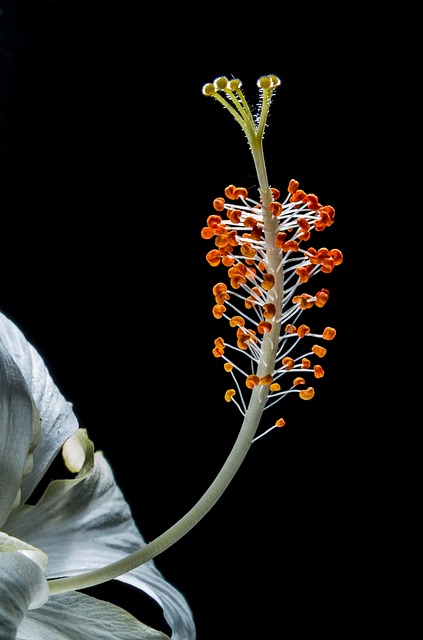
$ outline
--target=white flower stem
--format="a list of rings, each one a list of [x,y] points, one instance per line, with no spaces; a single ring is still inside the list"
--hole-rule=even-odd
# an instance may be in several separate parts
[[[265,403],[264,389],[256,387],[253,391],[248,410],[245,416],[241,430],[235,443],[227,459],[216,478],[194,507],[170,528],[154,540],[135,552],[118,561],[100,569],[76,576],[49,580],[50,595],[76,590],[86,589],[113,579],[138,567],[166,550],[191,530],[208,512],[216,503],[228,486],[245,458],[258,427]]]
[[[232,480],[246,456],[258,428],[269,391],[269,386],[258,385],[253,390],[239,435],[223,466],[213,482],[193,508],[164,533],[140,549],[116,562],[99,569],[76,576],[49,580],[50,595],[92,587],[109,581],[140,566],[166,550],[190,531],[210,510],[220,498]],[[253,123],[248,120],[243,129],[247,136],[253,157],[259,183],[263,214],[264,232],[268,249],[268,259],[267,270],[275,276],[275,285],[269,294],[269,298],[277,307],[277,314],[270,334],[266,335],[263,340],[261,356],[258,363],[257,372],[259,377],[273,371],[281,325],[284,274],[280,264],[280,250],[276,249],[275,240],[277,221],[268,208],[273,196],[269,186],[262,148],[263,121],[259,133],[254,128]]]

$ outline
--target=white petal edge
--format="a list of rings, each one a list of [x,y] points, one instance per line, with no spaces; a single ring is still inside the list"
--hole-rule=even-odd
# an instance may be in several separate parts
[[[114,479],[112,469],[100,452],[96,452],[94,470],[86,475],[82,472],[75,480],[52,481],[43,496],[35,506],[24,505],[10,517],[5,526],[9,534],[26,540],[34,546],[42,549],[48,554],[49,560],[47,576],[51,578],[76,575],[93,570],[114,562],[142,547],[145,543],[134,522],[129,507]],[[164,616],[172,631],[172,640],[195,640],[196,634],[191,610],[182,594],[172,585],[166,581],[153,562],[149,561],[128,574],[121,575],[118,579],[147,593],[163,608]]]
[[[12,508],[18,504],[21,498],[21,486],[25,473],[29,473],[33,462],[32,453],[38,439],[40,431],[39,417],[26,382],[18,366],[0,339],[0,528],[8,516]]]
[[[52,379],[42,358],[16,325],[8,318],[0,312],[0,339],[20,369],[31,393],[41,418],[42,426],[40,438],[34,453],[34,465],[32,471],[24,481],[22,487],[22,499],[26,501],[48,468],[63,444],[78,427],[77,419],[73,412],[72,405],[65,399],[56,386]]]
[[[120,607],[79,592],[70,592],[51,597],[43,607],[34,611],[29,611],[20,626],[16,640],[94,640],[149,640],[169,640],[169,636],[146,626]]]
[[[1,551],[0,556],[0,640],[14,640],[21,621],[30,607],[37,607],[43,605],[48,597],[48,585],[44,574],[38,563],[34,561],[19,551]]]

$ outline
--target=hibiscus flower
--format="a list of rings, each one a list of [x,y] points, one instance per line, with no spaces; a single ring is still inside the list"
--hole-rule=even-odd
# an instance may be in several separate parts
[[[145,625],[120,607],[92,597],[80,591],[71,591],[49,596],[48,580],[79,575],[115,562],[146,545],[134,522],[129,507],[115,481],[111,467],[101,452],[96,452],[85,430],[80,429],[72,408],[55,385],[41,357],[13,322],[0,313],[0,640],[114,640],[162,639],[170,637]],[[137,568],[116,578],[145,592],[162,607],[164,617],[172,631],[171,640],[196,640],[195,628],[191,611],[183,595],[165,580],[151,559]],[[60,451],[71,477],[51,481],[39,501],[31,503],[31,496]]]

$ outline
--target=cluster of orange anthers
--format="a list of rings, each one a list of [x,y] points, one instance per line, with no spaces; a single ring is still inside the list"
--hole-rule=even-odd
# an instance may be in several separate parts
[[[215,302],[212,313],[216,319],[225,318],[236,331],[236,346],[226,342],[221,336],[216,339],[213,354],[225,361],[224,369],[231,373],[241,397],[240,403],[235,402],[243,415],[247,411],[238,377],[242,375],[249,390],[259,385],[268,388],[266,409],[294,390],[306,401],[314,396],[314,388],[306,385],[305,377],[310,371],[316,379],[323,377],[324,371],[320,364],[312,365],[311,357],[323,358],[327,351],[322,345],[315,344],[306,352],[294,357],[294,349],[299,341],[310,337],[331,341],[337,332],[329,326],[320,334],[314,334],[306,324],[296,324],[302,312],[313,307],[322,308],[328,300],[329,291],[323,288],[313,294],[297,291],[298,287],[306,283],[318,272],[329,273],[343,261],[342,253],[337,249],[302,247],[310,240],[312,230],[320,232],[334,223],[334,207],[321,205],[316,195],[300,191],[298,181],[290,180],[288,194],[283,203],[279,201],[280,193],[277,189],[271,188],[273,200],[265,212],[261,203],[248,198],[248,190],[230,185],[225,190],[225,196],[214,199],[214,214],[209,216],[201,234],[204,239],[214,239],[215,248],[209,251],[206,257],[211,266],[223,265],[227,268],[230,287],[221,281],[213,287]],[[274,361],[265,375],[258,376],[258,365],[263,353],[263,345],[266,335],[268,340],[277,339]],[[250,363],[246,371],[228,357],[227,349],[233,349],[246,355]],[[278,268],[269,269],[269,251],[273,251],[278,250]],[[280,380],[287,372],[295,376],[289,388],[282,389]],[[235,400],[236,390],[232,388],[224,394],[227,401]],[[281,296],[274,292],[276,278],[282,278]],[[274,225],[265,224],[265,214],[277,221]],[[280,419],[275,426],[284,426],[284,420]],[[236,312],[230,314],[228,307]],[[234,303],[241,300],[242,306]]]

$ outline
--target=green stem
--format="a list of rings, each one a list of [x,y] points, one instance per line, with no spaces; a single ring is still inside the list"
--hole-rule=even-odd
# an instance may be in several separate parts
[[[239,435],[228,457],[214,481],[193,508],[164,533],[140,549],[118,561],[102,568],[76,576],[49,580],[50,595],[76,590],[85,589],[111,580],[138,567],[162,553],[190,531],[210,510],[220,498],[232,480],[245,458],[253,440],[260,422],[268,394],[268,387],[258,386],[254,387]],[[263,209],[265,233],[269,249],[269,271],[275,275],[276,287],[271,299],[280,304],[283,298],[283,272],[277,270],[279,263],[279,252],[274,246],[276,222],[268,208],[272,198],[267,176],[262,145],[262,137],[267,111],[263,119],[259,135],[257,135],[251,122],[247,119],[242,120],[238,114],[230,105],[226,104],[234,117],[240,123],[248,138],[258,178]],[[280,322],[275,322],[271,335],[264,339],[262,355],[258,364],[258,373],[273,370],[280,327]],[[225,103],[218,94],[216,98]]]
[[[265,401],[263,390],[256,387],[253,391],[247,412],[239,435],[226,461],[214,481],[193,508],[171,527],[154,540],[135,552],[116,562],[99,569],[76,576],[49,580],[50,595],[76,590],[85,589],[111,580],[138,567],[166,550],[186,534],[208,513],[225,491],[245,458],[258,427],[264,407]]]

